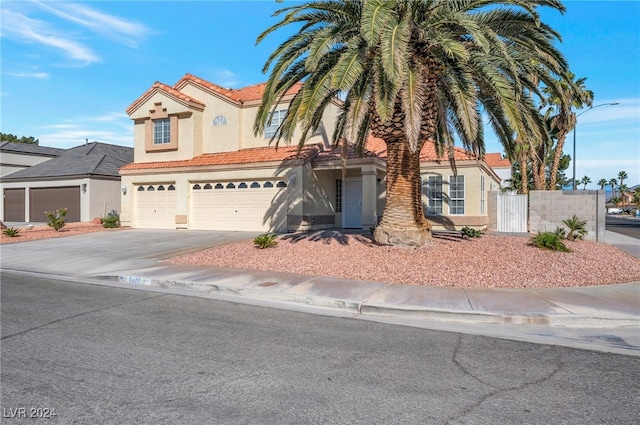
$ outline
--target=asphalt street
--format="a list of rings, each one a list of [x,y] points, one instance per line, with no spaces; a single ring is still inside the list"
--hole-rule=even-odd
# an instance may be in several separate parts
[[[2,273],[2,350],[1,363],[3,424],[77,424],[405,424],[636,424],[640,415],[640,357],[601,353],[541,344],[535,344],[307,314],[170,294],[141,291]],[[24,419],[48,414],[51,418]]]
[[[618,233],[638,239],[640,244],[640,219],[629,215],[606,215],[606,230]]]

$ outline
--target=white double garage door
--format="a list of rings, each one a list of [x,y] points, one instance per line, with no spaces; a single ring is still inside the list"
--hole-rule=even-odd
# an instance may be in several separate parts
[[[264,181],[230,182],[201,182],[189,184],[188,199],[179,200],[174,184],[153,184],[137,185],[135,192],[134,226],[138,228],[175,229],[177,206],[179,202],[188,202],[188,228],[195,230],[280,231],[286,231],[286,183],[282,181]]]

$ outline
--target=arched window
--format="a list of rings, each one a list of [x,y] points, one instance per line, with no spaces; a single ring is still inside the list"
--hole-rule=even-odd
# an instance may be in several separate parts
[[[215,189],[223,189],[224,187],[221,183],[217,183],[215,186]]]
[[[226,188],[231,189],[236,187],[235,184],[230,182],[230,183],[227,184]]]
[[[144,187],[143,186],[139,186],[137,190],[138,191],[145,191]]]
[[[273,186],[274,185],[270,182],[265,182],[263,186],[265,188],[272,188]]]
[[[201,188],[202,187],[198,184],[196,184],[193,186],[193,190],[200,190]]]
[[[174,185],[169,185],[168,188],[169,192],[170,191],[176,190],[175,189]]]
[[[250,186],[250,188],[259,188],[260,186],[261,185],[257,182],[253,182]]]
[[[238,188],[246,188],[248,187],[246,183],[245,182],[241,182],[238,186]]]
[[[160,191],[164,191],[165,189],[166,188],[162,185],[160,185],[157,190]]]
[[[156,189],[152,186],[149,186],[147,189],[147,191],[153,191]]]
[[[285,187],[287,187],[287,184],[283,181],[279,181],[276,186],[276,187],[280,188]]]
[[[213,189],[212,188],[211,184],[208,183],[204,185],[204,189],[207,190]]]
[[[215,117],[212,124],[214,126],[220,126],[229,124],[227,122],[227,121],[226,117],[222,115],[219,115]]]

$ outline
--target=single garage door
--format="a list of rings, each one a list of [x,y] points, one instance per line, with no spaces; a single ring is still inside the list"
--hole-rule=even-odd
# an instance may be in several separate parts
[[[81,222],[80,193],[80,186],[73,186],[71,187],[37,188],[30,188],[29,192],[30,200],[30,222],[46,222],[47,218],[44,211],[54,211],[58,209],[67,208],[67,214],[65,218],[67,222]]]
[[[11,189],[4,189],[4,221],[11,222],[25,222],[25,188],[13,188]]]
[[[287,204],[286,183],[282,181],[248,181],[244,182],[207,182],[191,184],[190,228],[200,230],[223,230],[279,232],[286,231],[286,212]]]
[[[175,229],[176,202],[175,187],[173,184],[154,184],[150,185],[140,185],[136,187],[135,194],[135,202],[134,227],[138,228],[161,229]]]

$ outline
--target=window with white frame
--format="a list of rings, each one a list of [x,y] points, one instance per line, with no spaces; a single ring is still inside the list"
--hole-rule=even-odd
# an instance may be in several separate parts
[[[450,176],[449,183],[449,215],[463,215],[465,212],[465,199],[464,176]]]
[[[153,120],[153,144],[166,144],[170,143],[170,118],[164,118],[160,119]]]
[[[215,117],[212,123],[213,126],[218,126],[227,125],[228,123],[226,117],[222,115],[219,115]]]
[[[427,214],[434,215],[441,215],[443,212],[443,183],[442,176],[429,176],[427,183]]]
[[[265,138],[270,138],[274,136],[278,130],[279,127],[283,121],[286,115],[287,110],[279,110],[274,112],[271,118],[270,122],[268,121],[264,131]]]

